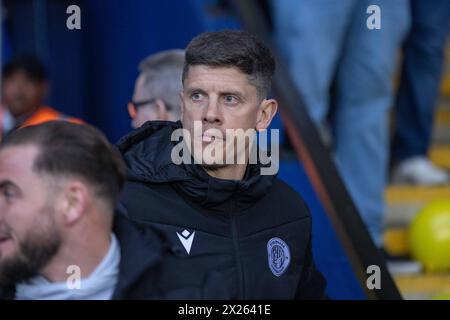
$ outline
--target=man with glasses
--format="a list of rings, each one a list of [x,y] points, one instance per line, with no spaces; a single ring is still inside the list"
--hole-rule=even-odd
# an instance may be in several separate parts
[[[184,61],[184,50],[178,50],[174,49],[161,52],[151,55],[146,58],[140,63],[139,68],[140,73],[136,81],[133,95],[133,99],[128,105],[128,111],[131,118],[133,128],[137,128],[147,121],[157,120],[176,121],[180,119],[180,104],[179,93],[181,90],[181,78]]]

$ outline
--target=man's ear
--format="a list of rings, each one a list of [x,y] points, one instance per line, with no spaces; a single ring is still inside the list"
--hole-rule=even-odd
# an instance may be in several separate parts
[[[129,102],[127,106],[128,111],[129,115],[132,118],[130,119],[135,119],[137,114],[137,111],[134,105],[132,104],[134,103]]]
[[[83,216],[86,212],[91,201],[89,190],[87,189],[86,185],[78,181],[74,181],[67,184],[63,190],[61,195],[60,208],[62,211],[62,217],[64,225],[70,226],[78,222]]]
[[[267,129],[269,126],[271,122],[277,111],[278,104],[276,100],[272,99],[264,99],[261,103],[259,107],[258,118],[257,117],[256,129],[257,131],[261,131]]]

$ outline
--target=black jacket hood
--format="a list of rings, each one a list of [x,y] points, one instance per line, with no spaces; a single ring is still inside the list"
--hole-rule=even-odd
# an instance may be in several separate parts
[[[248,165],[244,179],[240,181],[218,179],[210,176],[199,164],[174,164],[171,159],[171,150],[179,141],[171,141],[171,135],[174,130],[182,128],[181,122],[152,121],[146,123],[120,140],[117,145],[126,163],[128,171],[128,180],[146,183],[161,183],[174,182],[175,187],[190,199],[199,205],[220,209],[224,202],[233,198],[236,209],[244,209],[250,206],[267,193],[272,186],[275,176],[260,175],[261,164],[252,164]]]

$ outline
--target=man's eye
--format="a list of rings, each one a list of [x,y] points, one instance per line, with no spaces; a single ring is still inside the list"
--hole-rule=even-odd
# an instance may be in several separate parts
[[[236,105],[239,101],[236,96],[230,95],[228,95],[224,97],[225,104],[230,105]]]
[[[6,188],[5,188],[2,193],[3,193],[4,197],[8,199],[10,199],[14,197],[15,195],[14,191],[10,190],[12,189]]]
[[[195,102],[201,101],[203,99],[203,95],[200,93],[193,93],[191,96],[191,100]]]

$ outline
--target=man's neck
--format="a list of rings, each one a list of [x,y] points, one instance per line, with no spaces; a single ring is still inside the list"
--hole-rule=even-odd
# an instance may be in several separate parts
[[[215,178],[227,180],[242,180],[244,179],[245,171],[246,173],[247,164],[236,164],[215,169],[211,169],[205,168],[205,171],[211,176]]]
[[[99,233],[95,233],[92,237],[83,235],[81,241],[60,248],[59,252],[42,271],[41,273],[49,282],[65,282],[70,274],[67,273],[68,267],[74,265],[79,267],[81,278],[87,278],[98,266],[108,253],[111,245],[111,234],[104,233],[104,236],[99,236]]]

